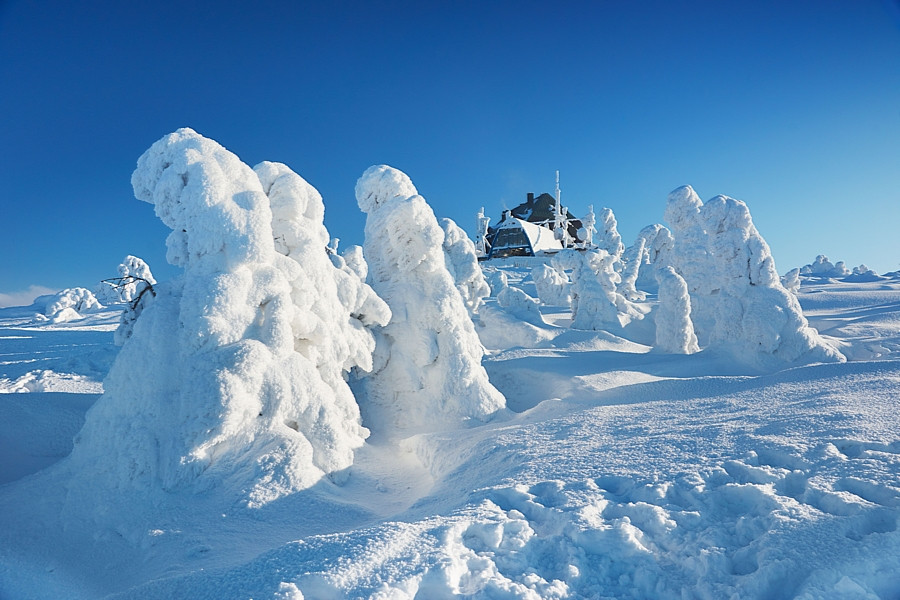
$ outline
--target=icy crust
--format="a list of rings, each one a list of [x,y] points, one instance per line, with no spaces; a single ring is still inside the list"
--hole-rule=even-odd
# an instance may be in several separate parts
[[[448,218],[440,219],[440,224],[444,234],[443,248],[445,255],[447,268],[452,276],[457,287],[470,314],[475,314],[483,303],[485,298],[491,294],[491,290],[486,281],[479,265],[475,245],[461,228],[455,222]]]
[[[269,200],[255,172],[220,145],[186,128],[160,139],[140,158],[132,180],[137,198],[154,204],[157,215],[173,230],[168,239],[168,260],[184,268],[184,274],[172,283],[157,285],[157,297],[146,307],[104,382],[105,393],[89,413],[69,461],[72,471],[90,473],[73,488],[69,505],[72,510],[96,497],[115,498],[118,491],[202,489],[228,483],[231,492],[249,506],[259,506],[288,493],[311,486],[324,474],[347,469],[366,434],[351,396],[335,392],[333,377],[323,376],[314,357],[295,351],[294,325],[306,318],[292,300],[293,282],[302,276],[300,265],[275,251]]]
[[[505,399],[490,383],[481,362],[484,351],[454,280],[447,269],[443,250],[444,234],[431,209],[404,173],[382,164],[366,170],[356,185],[356,195],[360,208],[367,213],[364,250],[369,264],[369,283],[390,307],[393,317],[381,331],[376,355],[382,362],[362,383],[366,395],[363,412],[370,427],[390,432],[407,432],[457,427],[469,420],[484,421],[505,406]]]
[[[777,274],[770,249],[753,224],[746,203],[724,196],[718,196],[703,204],[690,185],[672,191],[668,199],[666,218],[672,226],[675,242],[671,260],[677,272],[687,283],[692,307],[691,318],[703,346],[732,348],[744,360],[752,362],[822,362],[843,361],[844,357],[821,339],[816,331],[808,326],[796,297],[784,288]]]

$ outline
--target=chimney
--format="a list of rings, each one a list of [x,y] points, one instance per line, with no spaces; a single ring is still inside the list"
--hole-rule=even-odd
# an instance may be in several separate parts
[[[534,202],[534,193],[530,193],[530,191],[527,195],[527,203],[528,205],[532,205]]]

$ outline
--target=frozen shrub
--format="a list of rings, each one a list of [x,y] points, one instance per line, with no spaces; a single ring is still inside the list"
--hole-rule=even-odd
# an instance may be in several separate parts
[[[370,426],[390,432],[409,432],[457,427],[467,421],[485,421],[505,406],[505,399],[490,383],[481,362],[484,351],[462,299],[447,268],[443,250],[444,234],[431,209],[404,173],[382,164],[367,169],[356,184],[356,195],[359,206],[367,215],[364,247],[369,266],[369,283],[390,306],[393,316],[381,332],[377,353],[384,357],[383,364],[360,381],[366,394],[364,413]]]

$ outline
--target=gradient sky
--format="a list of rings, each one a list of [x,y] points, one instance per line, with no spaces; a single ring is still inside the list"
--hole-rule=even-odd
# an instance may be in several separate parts
[[[346,244],[362,244],[364,219],[352,196],[357,177],[371,164],[386,163],[407,172],[438,215],[451,217],[470,232],[479,206],[497,221],[504,206],[520,204],[527,192],[553,192],[554,170],[560,170],[563,202],[578,217],[591,205],[612,207],[627,245],[644,225],[662,221],[667,192],[690,183],[704,200],[721,193],[747,201],[759,231],[770,244],[780,273],[812,261],[817,254],[884,272],[900,269],[900,13],[897,0],[673,2],[509,2],[252,2],[91,2],[6,0],[0,8],[0,295],[33,286],[94,288],[129,253],[146,259],[159,280],[178,272],[165,263],[165,228],[148,205],[134,199],[129,179],[139,155],[161,136],[185,125],[221,143],[251,166],[264,159],[287,163],[324,195],[328,230]]]

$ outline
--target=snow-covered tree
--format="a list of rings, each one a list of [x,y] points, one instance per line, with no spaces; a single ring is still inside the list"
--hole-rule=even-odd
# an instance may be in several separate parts
[[[822,341],[815,330],[809,327],[796,298],[781,285],[770,250],[753,224],[746,203],[724,196],[718,196],[704,204],[688,185],[671,193],[665,214],[673,228],[675,243],[672,255],[673,266],[686,282],[690,293],[693,325],[703,324],[706,338],[709,345],[732,348],[745,359],[765,363],[773,361],[803,361],[807,362],[843,360],[843,356]]]
[[[621,279],[614,269],[615,258],[605,250],[598,249],[591,251],[564,250],[555,255],[552,260],[553,267],[561,271],[570,271],[572,301],[571,302],[573,319],[572,327],[578,329],[604,329],[612,325],[621,325],[617,304],[616,285]]]
[[[59,323],[83,318],[82,313],[102,309],[103,307],[90,290],[80,287],[64,289],[57,293],[40,296],[35,299],[33,306],[43,311],[34,317],[39,321],[49,321],[55,323]]]
[[[597,219],[597,235],[593,237],[594,244],[599,248],[604,250],[617,261],[621,258],[624,248],[620,235],[617,230],[617,223],[613,211],[608,208],[602,208]]]
[[[342,414],[341,424],[348,430],[341,434],[350,437],[366,434],[360,428],[359,409],[345,378],[352,369],[371,370],[375,340],[371,327],[386,325],[390,317],[390,310],[368,285],[334,253],[335,246],[324,224],[324,204],[318,191],[283,163],[262,162],[254,169],[270,202],[272,213],[272,231],[278,252],[290,258],[301,267],[291,282],[291,298],[295,307],[291,323],[295,349],[315,364],[321,378],[333,391],[328,403]]]
[[[653,224],[643,228],[639,233],[633,248],[637,246],[642,247],[641,257],[636,280],[634,285],[637,290],[653,291],[658,286],[656,272],[670,265],[670,256],[674,243],[674,239],[669,229],[660,224]]]
[[[205,489],[219,485],[253,507],[314,484],[326,473],[335,473],[350,466],[354,452],[367,435],[353,406],[337,397],[311,357],[318,349],[307,348],[307,355],[296,351],[294,325],[315,316],[292,301],[292,282],[301,277],[303,266],[276,251],[271,205],[256,173],[225,148],[189,129],[181,129],[157,141],[140,158],[131,180],[137,198],[153,204],[157,215],[172,230],[167,240],[167,260],[185,270],[176,280],[157,285],[157,296],[142,314],[104,382],[105,393],[90,411],[69,460],[86,475],[70,491],[71,507],[92,496],[127,503],[126,491]],[[292,246],[285,236],[278,248],[284,252]]]
[[[443,247],[445,255],[447,268],[450,273],[470,315],[476,313],[486,297],[491,294],[491,290],[486,281],[479,265],[475,245],[455,222],[448,218],[439,220],[444,233]]]
[[[147,287],[156,284],[150,268],[143,259],[128,254],[117,267],[118,277],[102,281],[95,290],[95,294],[100,301],[109,304],[134,301]]]
[[[378,341],[384,362],[361,381],[366,394],[364,413],[370,425],[387,431],[408,432],[457,427],[468,421],[485,421],[505,406],[505,399],[490,383],[481,362],[484,351],[462,299],[446,266],[443,247],[444,234],[431,209],[405,174],[391,167],[382,165],[369,167],[356,184],[356,196],[360,209],[367,214],[364,249],[369,265],[369,283],[390,307],[393,315]]]
[[[659,284],[658,293],[658,306],[655,314],[656,332],[656,348],[668,353],[681,354],[691,354],[698,351],[699,347],[690,316],[691,312],[690,296],[685,282],[671,266],[656,271]]]
[[[644,257],[646,240],[639,236],[633,245],[626,249],[622,257],[621,281],[617,288],[619,293],[623,295],[627,300],[634,301],[643,301],[646,297],[646,293],[637,289],[636,285],[640,270]]]
[[[565,273],[547,264],[540,264],[532,268],[531,272],[538,296],[542,303],[552,306],[570,306],[572,300],[571,283]]]
[[[362,281],[366,280],[368,273],[368,266],[365,260],[362,247],[357,245],[350,245],[340,254],[344,261],[345,265],[359,277]]]

